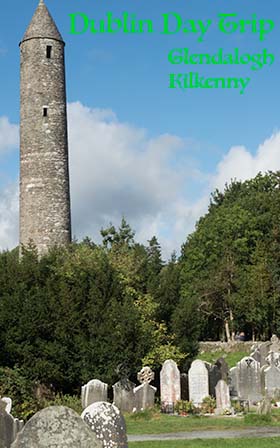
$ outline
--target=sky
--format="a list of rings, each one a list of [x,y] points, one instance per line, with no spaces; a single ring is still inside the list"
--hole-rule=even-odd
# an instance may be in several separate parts
[[[222,188],[233,179],[245,180],[254,177],[259,171],[280,170],[280,62],[279,53],[280,31],[280,4],[278,0],[147,0],[44,0],[66,43],[66,64],[71,200],[73,233],[78,240],[86,236],[100,242],[100,229],[112,223],[118,227],[123,215],[136,232],[136,239],[145,244],[155,234],[161,244],[164,257],[168,258],[174,249],[178,253],[188,234],[192,232],[199,217],[206,213],[212,191]],[[19,113],[19,43],[38,4],[38,0],[14,0],[2,4],[0,35],[0,249],[14,248],[18,243]],[[275,57],[274,63],[253,71],[250,65],[173,65],[168,60],[168,53],[175,48],[188,48],[190,53],[215,54],[220,48],[225,53],[232,53],[236,47],[240,53],[258,54],[265,49]],[[110,13],[117,19],[125,12],[139,19],[152,20],[154,33],[95,33],[71,34],[70,14],[82,13],[97,24]],[[237,89],[169,89],[169,73],[188,73],[192,71],[204,77],[249,77],[250,81],[243,94]],[[219,14],[236,14],[235,20],[257,21],[252,29],[248,23],[245,33],[224,34],[218,28]],[[175,24],[170,13],[176,13],[183,21],[188,33],[163,34],[163,14],[169,14],[169,30],[174,31]],[[202,41],[198,41],[200,33],[190,32],[192,22],[198,31],[198,20],[205,24],[208,19],[212,22]],[[260,41],[260,20],[272,20],[275,28]],[[81,22],[77,22],[77,31],[81,30]]]

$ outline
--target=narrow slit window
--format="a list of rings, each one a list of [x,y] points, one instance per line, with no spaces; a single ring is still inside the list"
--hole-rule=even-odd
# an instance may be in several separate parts
[[[47,46],[46,49],[46,56],[49,60],[51,58],[52,50],[52,46]]]
[[[43,117],[47,117],[48,115],[48,108],[47,107],[43,107]]]

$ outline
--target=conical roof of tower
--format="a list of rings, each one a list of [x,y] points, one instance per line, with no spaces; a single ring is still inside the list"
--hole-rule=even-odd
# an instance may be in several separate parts
[[[40,0],[37,8],[27,29],[23,37],[22,42],[34,38],[49,38],[58,40],[63,42],[63,39],[55,23],[44,2],[44,0]]]

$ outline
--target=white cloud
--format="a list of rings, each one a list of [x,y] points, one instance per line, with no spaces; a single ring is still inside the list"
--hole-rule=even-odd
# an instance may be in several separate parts
[[[230,148],[212,173],[201,172],[197,169],[198,161],[194,164],[190,157],[188,141],[173,135],[166,134],[151,138],[147,131],[119,121],[111,110],[90,109],[79,103],[73,103],[68,105],[70,156],[70,170],[73,232],[79,238],[87,235],[98,241],[100,229],[112,223],[118,226],[123,214],[136,233],[136,239],[144,243],[155,234],[159,239],[166,258],[175,248],[178,252],[188,233],[192,231],[198,218],[207,211],[210,193],[217,187],[222,190],[225,184],[233,178],[244,180],[254,177],[259,171],[275,170],[280,169],[280,132],[276,132],[257,148],[256,154],[252,154],[243,146]],[[11,248],[18,244],[18,201],[17,184],[0,191],[0,248]],[[9,120],[2,117],[0,121],[0,152],[18,145],[18,126],[10,124]],[[195,194],[193,200],[189,192],[191,186]]]
[[[176,136],[166,134],[150,139],[145,130],[136,128],[128,124],[118,122],[112,111],[92,110],[78,103],[72,103],[68,107],[72,203],[74,233],[79,237],[89,234],[95,241],[99,236],[99,232],[102,226],[106,226],[111,222],[118,225],[123,214],[137,233],[137,238],[144,242],[155,234],[165,239],[164,234],[169,238],[172,230],[176,223],[176,211],[182,186],[187,176],[191,174],[183,164],[180,170],[172,168],[172,160],[181,155],[184,148],[184,141]]]
[[[18,147],[19,141],[19,129],[18,125],[12,124],[10,122],[7,117],[0,117],[0,153]]]
[[[241,146],[231,148],[218,165],[216,174],[212,180],[212,185],[222,190],[226,182],[229,183],[231,179],[244,180],[255,177],[260,172],[264,172],[269,170],[276,171],[280,169],[280,132],[275,132],[271,137],[267,139],[259,146],[255,155],[252,155],[245,147]]]
[[[2,191],[0,191],[0,248],[3,250],[12,248],[18,245],[18,187],[16,183],[7,187]]]

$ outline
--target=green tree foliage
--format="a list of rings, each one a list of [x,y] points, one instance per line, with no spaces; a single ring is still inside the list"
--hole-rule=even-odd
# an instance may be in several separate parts
[[[141,343],[142,338],[139,314],[131,299],[124,289],[104,250],[100,248],[93,248],[86,244],[80,244],[65,250],[54,250],[38,261],[36,254],[27,250],[20,262],[14,260],[11,264],[11,258],[4,254],[0,257],[5,267],[6,281],[0,295],[0,325],[1,365],[9,367],[19,365],[27,377],[48,384],[53,384],[57,390],[72,391],[90,378],[97,377],[109,382],[113,382],[116,365],[125,361],[135,368],[139,365],[139,361],[145,353]],[[13,264],[14,276],[10,276],[11,266]]]
[[[279,268],[280,218],[279,212],[280,198],[280,173],[270,172],[245,182],[233,182],[225,188],[223,193],[217,191],[213,194],[208,213],[198,221],[195,232],[189,236],[182,249],[181,264],[181,299],[174,316],[178,334],[183,334],[187,319],[182,311],[186,308],[186,314],[191,314],[193,308],[197,307],[197,325],[200,329],[200,337],[218,339],[222,337],[233,338],[236,331],[246,331],[248,337],[267,338],[274,332],[279,332],[279,317],[280,293],[279,286],[280,272]]]

